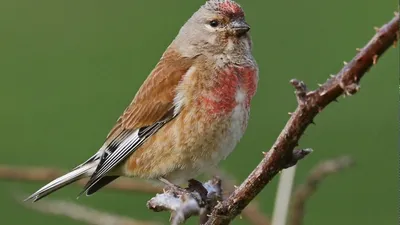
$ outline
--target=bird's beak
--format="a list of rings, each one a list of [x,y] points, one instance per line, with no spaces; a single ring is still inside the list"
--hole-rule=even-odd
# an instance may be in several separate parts
[[[233,21],[231,25],[232,30],[238,35],[242,35],[246,33],[250,30],[250,26],[244,21],[243,20],[239,21]]]

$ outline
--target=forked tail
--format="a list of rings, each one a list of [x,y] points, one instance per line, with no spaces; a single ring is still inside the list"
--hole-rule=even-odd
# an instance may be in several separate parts
[[[52,193],[65,186],[83,178],[91,176],[95,170],[97,166],[99,161],[95,160],[96,161],[89,162],[80,166],[76,168],[70,172],[52,181],[40,189],[24,200],[25,201],[29,200],[33,200],[33,202],[37,201],[46,196]]]

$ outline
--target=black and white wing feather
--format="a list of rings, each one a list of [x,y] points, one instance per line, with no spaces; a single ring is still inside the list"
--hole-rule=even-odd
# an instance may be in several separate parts
[[[98,182],[108,174],[112,169],[116,167],[135,151],[139,147],[152,135],[159,130],[162,126],[166,124],[170,119],[167,120],[161,121],[149,126],[134,130],[135,131],[125,131],[120,134],[124,136],[124,138],[116,138],[115,140],[120,140],[120,143],[112,142],[105,148],[99,164],[90,179],[85,186],[85,187],[81,194],[86,192],[92,188]]]

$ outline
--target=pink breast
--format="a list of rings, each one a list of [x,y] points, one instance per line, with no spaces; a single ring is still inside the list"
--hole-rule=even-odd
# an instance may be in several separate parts
[[[257,73],[255,69],[251,67],[243,67],[231,66],[226,68],[219,72],[211,90],[206,94],[201,97],[200,101],[202,105],[206,108],[208,113],[215,114],[226,114],[230,113],[234,109],[237,104],[236,99],[236,95],[239,89],[246,92],[245,106],[248,108],[250,106],[250,102],[255,93],[257,86]]]

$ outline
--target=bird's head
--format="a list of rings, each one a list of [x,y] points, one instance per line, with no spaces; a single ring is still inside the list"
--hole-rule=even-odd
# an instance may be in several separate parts
[[[245,13],[239,4],[231,0],[209,0],[197,11],[193,15],[182,28],[177,38],[177,42],[180,42],[187,47],[196,49],[200,51],[218,53],[222,53],[230,50],[234,50],[235,46],[240,47],[246,47],[250,48],[250,39],[249,34],[250,26],[245,20]]]

